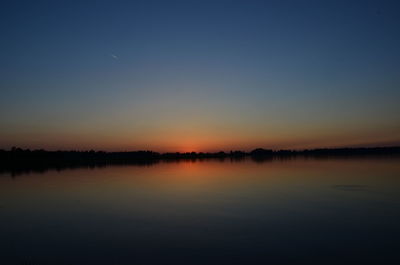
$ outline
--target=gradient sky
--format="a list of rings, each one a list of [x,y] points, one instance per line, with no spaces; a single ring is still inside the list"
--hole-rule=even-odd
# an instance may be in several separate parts
[[[0,149],[18,145],[23,148],[127,150],[138,149],[151,149],[157,151],[212,151],[261,147],[270,148],[308,148],[315,147],[392,145],[400,143],[400,1],[205,1],[1,1],[0,10]]]

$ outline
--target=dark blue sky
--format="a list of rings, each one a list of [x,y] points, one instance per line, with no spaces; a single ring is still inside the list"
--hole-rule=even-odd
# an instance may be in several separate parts
[[[145,148],[164,150],[206,150],[232,147],[249,148],[257,146],[292,148],[315,146],[331,146],[400,143],[400,15],[400,2],[396,1],[91,1],[2,1],[0,8],[0,91],[0,148],[8,148],[15,144],[23,147],[124,149]]]

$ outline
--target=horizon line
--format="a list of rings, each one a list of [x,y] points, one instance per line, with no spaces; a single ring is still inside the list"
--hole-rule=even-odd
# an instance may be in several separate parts
[[[42,148],[31,149],[29,148],[23,148],[14,146],[8,149],[0,148],[0,152],[23,151],[28,151],[35,152],[33,151],[52,152],[91,152],[114,153],[119,153],[142,152],[149,152],[161,154],[188,154],[192,153],[199,154],[209,154],[224,153],[237,152],[250,153],[256,150],[262,150],[276,152],[284,151],[289,152],[299,152],[321,150],[346,150],[369,149],[387,149],[400,148],[400,145],[393,145],[391,146],[362,146],[356,147],[352,146],[336,147],[323,147],[295,149],[285,148],[277,149],[261,147],[254,148],[249,151],[246,151],[242,149],[234,149],[214,151],[189,151],[185,152],[175,151],[168,151],[162,152],[156,151],[149,149],[121,150],[117,151],[108,151],[97,149],[62,149],[50,150]]]

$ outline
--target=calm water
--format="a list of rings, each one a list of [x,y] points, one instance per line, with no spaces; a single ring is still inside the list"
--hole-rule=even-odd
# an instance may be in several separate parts
[[[310,264],[400,264],[400,159],[367,158],[359,159],[298,159],[282,161],[277,160],[260,163],[249,160],[235,162],[214,160],[191,162],[163,162],[150,166],[112,166],[104,168],[63,170],[12,176],[7,173],[0,175],[0,264]]]

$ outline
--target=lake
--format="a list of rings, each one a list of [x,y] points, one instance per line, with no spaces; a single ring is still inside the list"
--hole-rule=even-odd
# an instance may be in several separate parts
[[[95,168],[83,168],[14,174],[3,172],[0,177],[0,264],[234,264],[400,264],[400,158],[364,158],[326,158],[322,159],[306,158],[276,159],[264,161],[242,160],[189,160],[162,162],[151,165],[124,165]]]

